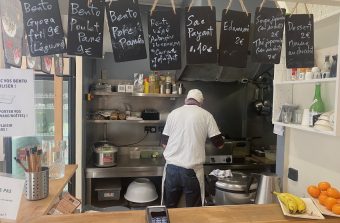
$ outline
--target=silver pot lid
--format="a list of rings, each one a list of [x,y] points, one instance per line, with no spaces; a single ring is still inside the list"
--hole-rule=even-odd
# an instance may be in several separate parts
[[[219,188],[232,191],[245,191],[247,186],[247,183],[250,177],[250,176],[247,175],[241,172],[232,172],[232,176],[228,177],[220,178],[219,179],[216,183],[216,188]],[[253,190],[255,190],[257,187],[257,182],[253,182],[250,187],[250,191]]]
[[[114,146],[110,145],[112,144],[106,143],[104,143],[102,144],[97,147],[95,145],[94,152],[99,153],[111,153],[118,152],[118,149]]]

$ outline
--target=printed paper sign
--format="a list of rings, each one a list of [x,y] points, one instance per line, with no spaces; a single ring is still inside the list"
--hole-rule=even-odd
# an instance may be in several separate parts
[[[1,176],[0,177],[0,219],[8,219],[15,220],[19,209],[23,190],[25,180],[21,179],[17,179],[9,177]]]
[[[35,135],[35,123],[34,100],[34,79],[33,70],[9,69],[0,69],[0,136],[30,136]]]

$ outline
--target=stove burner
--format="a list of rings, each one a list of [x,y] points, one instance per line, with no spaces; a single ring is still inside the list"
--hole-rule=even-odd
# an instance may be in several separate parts
[[[213,155],[209,156],[206,156],[206,162],[204,163],[209,164],[231,164],[232,162],[232,155]]]

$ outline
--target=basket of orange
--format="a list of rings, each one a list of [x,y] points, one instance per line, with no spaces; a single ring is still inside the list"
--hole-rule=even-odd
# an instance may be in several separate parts
[[[307,187],[307,191],[310,196],[313,197],[313,201],[317,206],[322,214],[340,217],[340,193],[338,189],[332,186],[329,182],[323,181],[324,182],[319,182],[318,185],[311,185]]]

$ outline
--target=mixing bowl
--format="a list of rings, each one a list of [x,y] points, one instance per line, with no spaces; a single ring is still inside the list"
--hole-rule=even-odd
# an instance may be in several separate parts
[[[149,179],[145,178],[137,178],[132,182],[130,183],[124,196],[127,201],[138,203],[145,203],[153,201],[157,199],[158,197],[155,186],[154,185]]]

